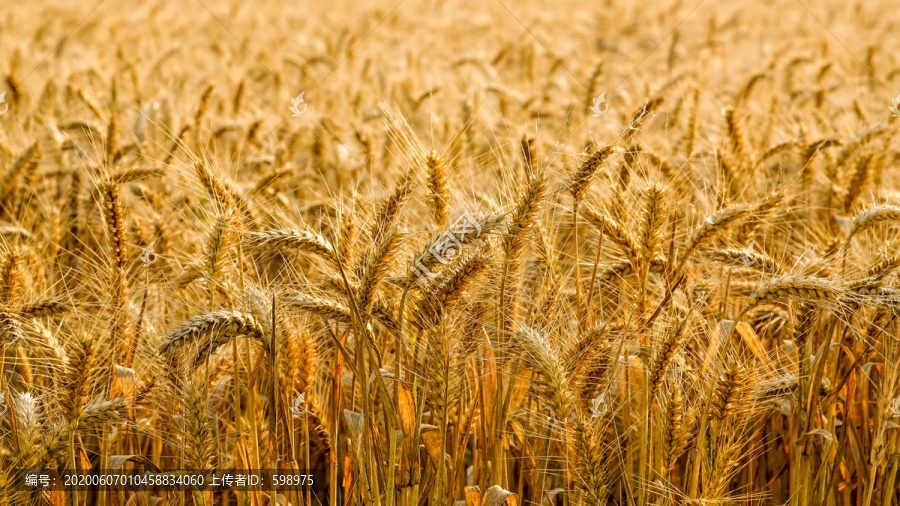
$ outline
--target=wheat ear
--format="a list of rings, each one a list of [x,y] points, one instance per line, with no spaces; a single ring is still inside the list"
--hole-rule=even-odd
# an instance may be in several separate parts
[[[900,207],[889,205],[883,205],[867,209],[856,216],[843,246],[845,250],[848,248],[851,240],[855,235],[879,223],[890,221],[900,221]]]
[[[576,202],[582,201],[588,188],[597,172],[614,152],[614,146],[608,145],[594,152],[584,160],[573,175],[567,189],[572,194],[573,198]]]
[[[599,231],[601,231],[613,240],[634,266],[638,266],[641,257],[641,253],[638,245],[628,231],[614,219],[606,215],[600,213],[589,207],[585,207],[582,211],[582,215]]]
[[[426,157],[426,171],[429,193],[429,204],[435,224],[440,227],[445,226],[448,213],[448,203],[450,195],[448,184],[448,170],[446,160],[433,149]]]
[[[734,223],[747,216],[749,209],[742,206],[736,206],[727,208],[708,217],[693,232],[687,241],[680,258],[677,270],[681,270],[686,262],[690,259],[691,255],[701,246],[708,242],[716,235],[721,232]]]
[[[338,321],[343,323],[350,324],[352,320],[351,311],[346,305],[330,300],[322,298],[303,295],[298,295],[285,301],[285,303],[290,306],[320,316]]]
[[[166,339],[160,347],[160,353],[173,358],[175,353],[189,344],[193,346],[187,357],[191,358],[190,363],[194,364],[205,355],[214,351],[220,346],[239,336],[244,336],[262,341],[265,331],[255,318],[249,314],[233,311],[222,310],[200,315],[194,317],[166,335]]]
[[[455,307],[467,290],[486,270],[489,264],[480,251],[475,251],[460,259],[443,271],[441,275],[431,279],[429,284],[423,289],[423,293],[416,305],[413,320],[417,326],[424,329],[432,327],[440,323],[441,318]]]
[[[295,229],[273,229],[265,231],[248,233],[246,243],[258,248],[295,249],[309,253],[317,254],[330,261],[337,261],[337,257],[332,247],[321,234],[311,231]]]
[[[677,320],[667,332],[656,348],[651,363],[649,370],[649,383],[651,392],[651,396],[655,395],[658,391],[668,373],[672,361],[684,342],[686,337],[687,317],[682,317]]]

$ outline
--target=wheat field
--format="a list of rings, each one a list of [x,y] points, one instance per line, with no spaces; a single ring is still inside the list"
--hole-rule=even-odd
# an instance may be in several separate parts
[[[386,0],[358,2],[40,0],[0,5],[0,502],[12,505],[540,505],[900,505],[900,286],[899,60],[897,14],[888,2],[791,1],[628,1]],[[23,488],[20,473],[30,468],[58,478],[66,473],[267,470],[320,477],[314,487],[235,490],[101,487]]]

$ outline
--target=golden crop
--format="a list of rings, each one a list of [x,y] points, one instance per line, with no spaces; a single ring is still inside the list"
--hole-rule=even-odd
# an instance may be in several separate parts
[[[900,204],[897,141],[900,83],[895,9],[886,2],[642,2],[376,0],[372,2],[94,1],[5,2],[0,11],[0,499],[7,504],[213,505],[710,505],[890,505],[900,503],[900,321]],[[327,482],[303,490],[200,491],[99,489],[33,492],[15,482],[23,469],[65,470],[322,470]]]

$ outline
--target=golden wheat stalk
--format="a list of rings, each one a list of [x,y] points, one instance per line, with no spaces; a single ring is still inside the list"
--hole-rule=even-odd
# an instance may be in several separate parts
[[[662,186],[653,185],[646,191],[645,204],[641,214],[640,231],[638,237],[638,244],[641,254],[642,276],[648,271],[651,264],[651,259],[655,258],[659,251],[662,237],[661,232],[662,226],[666,216],[665,201],[666,192]]]
[[[341,322],[346,324],[350,324],[352,320],[351,311],[347,306],[337,302],[323,298],[309,296],[300,294],[287,299],[283,302],[288,306],[297,308],[303,311]]]
[[[428,183],[429,193],[429,204],[435,224],[440,227],[445,227],[448,214],[448,202],[450,197],[450,193],[448,185],[448,170],[446,160],[433,149],[426,157],[426,172]]]
[[[475,251],[459,259],[437,276],[429,280],[428,284],[422,289],[422,294],[415,306],[413,314],[413,322],[421,328],[429,328],[439,324],[442,317],[454,309],[468,288],[487,270],[489,263],[480,251]]]
[[[376,244],[369,257],[360,277],[357,294],[359,307],[367,312],[375,296],[377,288],[398,255],[401,246],[407,234],[397,231],[384,233],[380,242]]]
[[[708,217],[693,231],[682,251],[677,270],[680,270],[698,248],[712,240],[715,236],[746,216],[750,210],[743,206],[736,206],[727,208]]]
[[[506,233],[503,238],[502,246],[507,261],[517,259],[525,244],[526,236],[534,226],[538,219],[546,188],[546,181],[543,173],[539,173],[526,180],[520,192],[515,209],[511,214]]]
[[[160,353],[173,358],[176,352],[186,353],[186,357],[190,358],[190,363],[194,364],[205,355],[213,352],[220,346],[237,337],[244,336],[262,341],[265,333],[263,328],[254,317],[249,314],[234,311],[222,310],[196,316],[167,334],[165,340],[159,348]]]
[[[681,317],[672,326],[654,349],[654,353],[649,370],[649,381],[651,396],[656,394],[664,381],[674,358],[679,351],[686,338],[687,317]]]
[[[870,208],[862,212],[855,217],[853,223],[843,246],[845,250],[849,247],[851,239],[857,234],[877,224],[892,221],[900,221],[900,207],[889,205],[883,205]]]
[[[202,161],[198,161],[194,164],[197,177],[209,196],[219,207],[219,212],[234,211],[238,211],[237,206],[237,196],[217,177],[213,173],[206,162]]]
[[[591,208],[587,207],[582,210],[583,216],[599,231],[601,231],[615,242],[633,265],[637,266],[640,262],[641,254],[639,247],[629,231],[612,218],[602,214]]]
[[[252,232],[247,234],[246,243],[255,247],[260,248],[293,249],[316,254],[333,262],[337,261],[337,255],[329,242],[320,233],[299,229],[272,229],[262,232]]]
[[[839,293],[839,288],[834,283],[824,279],[808,277],[789,276],[775,279],[762,284],[752,293],[747,302],[745,308],[752,308],[763,303],[787,299],[792,299],[814,301],[836,301]]]
[[[522,352],[525,359],[535,371],[541,374],[542,378],[539,389],[543,396],[544,400],[556,419],[562,423],[568,420],[573,406],[573,400],[570,387],[570,381],[555,349],[544,334],[531,326],[524,326],[517,332],[515,341],[522,347]]]
[[[712,260],[721,263],[732,266],[752,268],[771,275],[784,275],[784,267],[777,261],[768,255],[763,253],[757,253],[752,251],[727,248],[721,248],[704,251],[705,255]]]
[[[608,145],[594,152],[584,160],[573,175],[567,189],[572,195],[575,202],[581,202],[584,198],[586,192],[597,172],[614,152],[614,146]]]

